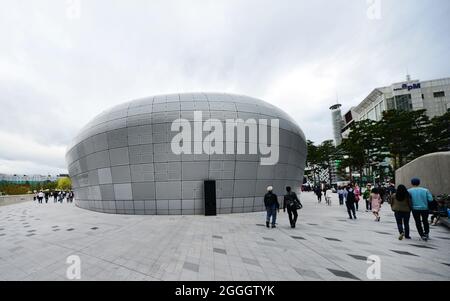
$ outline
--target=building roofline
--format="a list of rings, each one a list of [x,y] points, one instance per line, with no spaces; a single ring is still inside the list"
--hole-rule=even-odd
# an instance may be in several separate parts
[[[354,106],[354,111],[359,114],[361,114],[364,110],[365,109],[371,105],[375,99],[383,94],[381,90],[379,90],[383,88],[376,88],[358,105],[355,108]]]

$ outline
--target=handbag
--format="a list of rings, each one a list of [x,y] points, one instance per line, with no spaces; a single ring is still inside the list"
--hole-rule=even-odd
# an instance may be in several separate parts
[[[301,202],[297,201],[295,202],[296,206],[296,209],[299,210],[303,208],[303,204],[302,206]]]

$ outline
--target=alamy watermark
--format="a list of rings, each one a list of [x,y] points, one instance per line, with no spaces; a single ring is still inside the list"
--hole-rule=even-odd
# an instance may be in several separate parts
[[[79,19],[81,16],[81,0],[66,0],[66,14],[67,18],[72,19],[70,20]]]
[[[369,264],[370,265],[366,272],[366,275],[369,280],[380,280],[381,278],[381,260],[379,256],[374,255],[370,255],[367,259],[367,264]]]
[[[228,119],[224,122],[217,119],[210,119],[203,121],[203,115],[202,111],[195,111],[193,125],[189,120],[183,119],[178,119],[173,122],[171,126],[171,132],[179,132],[173,138],[171,142],[171,148],[173,153],[177,155],[186,154],[204,154],[211,155],[215,154],[222,155],[247,154],[254,155],[258,154],[261,156],[260,161],[260,165],[274,165],[278,163],[279,157],[279,119],[270,119],[270,137],[268,134],[269,120],[265,119],[250,119],[246,120],[238,119]],[[204,132],[210,133],[203,139]],[[237,146],[235,149],[235,142]]]
[[[381,0],[366,0],[368,8],[367,9],[367,17],[371,20],[380,20],[382,16],[381,15]]]
[[[80,280],[81,278],[81,260],[79,256],[75,255],[68,256],[65,263],[69,265],[66,271],[66,278],[70,280]]]

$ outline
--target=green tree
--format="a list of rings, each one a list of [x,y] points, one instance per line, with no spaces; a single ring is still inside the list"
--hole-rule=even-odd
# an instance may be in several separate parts
[[[353,124],[348,138],[344,139],[337,152],[341,160],[340,174],[350,181],[354,180],[352,175],[354,171],[358,171],[362,180],[365,174],[372,174],[375,168],[381,165],[387,155],[386,148],[383,143],[383,139],[380,133],[380,124],[372,120],[363,120]],[[347,168],[351,169],[348,177],[344,171]]]
[[[335,155],[336,149],[332,140],[327,140],[323,142],[322,143],[322,144],[317,147],[318,157],[318,164],[320,168],[328,170],[329,175],[330,185],[332,184],[331,181],[332,181],[331,176],[331,165],[334,164]]]
[[[429,145],[426,130],[431,124],[425,110],[411,111],[412,112],[404,111],[392,110],[384,112],[383,117],[379,124],[380,133],[385,144],[389,152],[394,170],[399,168],[418,157],[419,157],[427,153]]]
[[[65,177],[58,179],[57,184],[57,189],[62,190],[68,190],[72,189],[72,183],[70,178],[68,177]]]
[[[427,149],[429,153],[435,152],[450,151],[450,109],[447,113],[441,116],[433,118],[431,121],[431,125],[427,128],[427,136],[429,140],[428,143],[428,149]]]
[[[57,188],[58,184],[58,182],[56,181],[49,181],[49,180],[43,183],[43,189],[46,190],[55,190]]]
[[[313,174],[313,180],[316,185],[316,179],[317,172],[319,159],[319,154],[317,146],[315,145],[313,141],[308,140],[307,143],[307,153],[308,151],[307,158],[307,165],[311,170]]]

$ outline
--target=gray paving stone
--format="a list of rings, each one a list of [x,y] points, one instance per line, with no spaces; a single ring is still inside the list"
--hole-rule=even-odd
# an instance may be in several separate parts
[[[390,250],[392,251],[399,254],[404,255],[410,256],[414,256],[418,257],[419,256],[412,253],[406,251],[396,250]]]
[[[336,238],[332,238],[324,237],[326,239],[330,241],[343,242],[341,240]]]
[[[322,280],[322,278],[315,272],[311,270],[306,270],[298,268],[294,268],[295,270],[299,275],[315,279]]]
[[[359,212],[357,221],[343,221],[347,215],[345,208],[336,206],[328,207],[315,201],[312,193],[303,193],[301,197],[304,206],[295,229],[290,228],[287,214],[280,212],[277,229],[266,229],[265,224],[265,213],[221,215],[216,218],[207,218],[200,216],[133,216],[106,214],[83,210],[71,204],[45,204],[25,203],[2,207],[0,215],[0,280],[65,280],[66,260],[69,255],[79,255],[82,261],[82,280],[246,280],[296,281],[301,280],[356,280],[352,277],[365,280],[367,265],[365,255],[379,255],[382,261],[383,280],[391,281],[408,280],[449,280],[449,263],[445,251],[450,249],[450,240],[446,238],[446,229],[431,228],[431,240],[425,244],[419,240],[414,225],[410,223],[413,240],[400,242],[396,236],[397,231],[395,223],[374,223],[371,213]],[[23,225],[18,218],[23,210],[40,220]],[[382,221],[391,218],[390,208],[382,207]],[[402,255],[389,250],[407,252]],[[390,234],[380,235],[376,231]],[[25,237],[28,233],[36,236]]]
[[[330,272],[339,277],[344,278],[356,280],[361,280],[352,274],[346,271],[336,270],[332,269],[328,269]]]
[[[257,266],[261,266],[260,265],[258,261],[258,260],[253,259],[249,258],[247,258],[243,257],[242,260],[245,263]]]
[[[297,236],[290,236],[293,238],[297,240],[307,240],[303,237]]]
[[[227,253],[225,249],[217,248],[213,248],[213,251],[216,253],[224,254],[226,255]]]
[[[349,256],[353,258],[358,260],[367,261],[367,258],[369,257],[357,255],[348,254]]]

